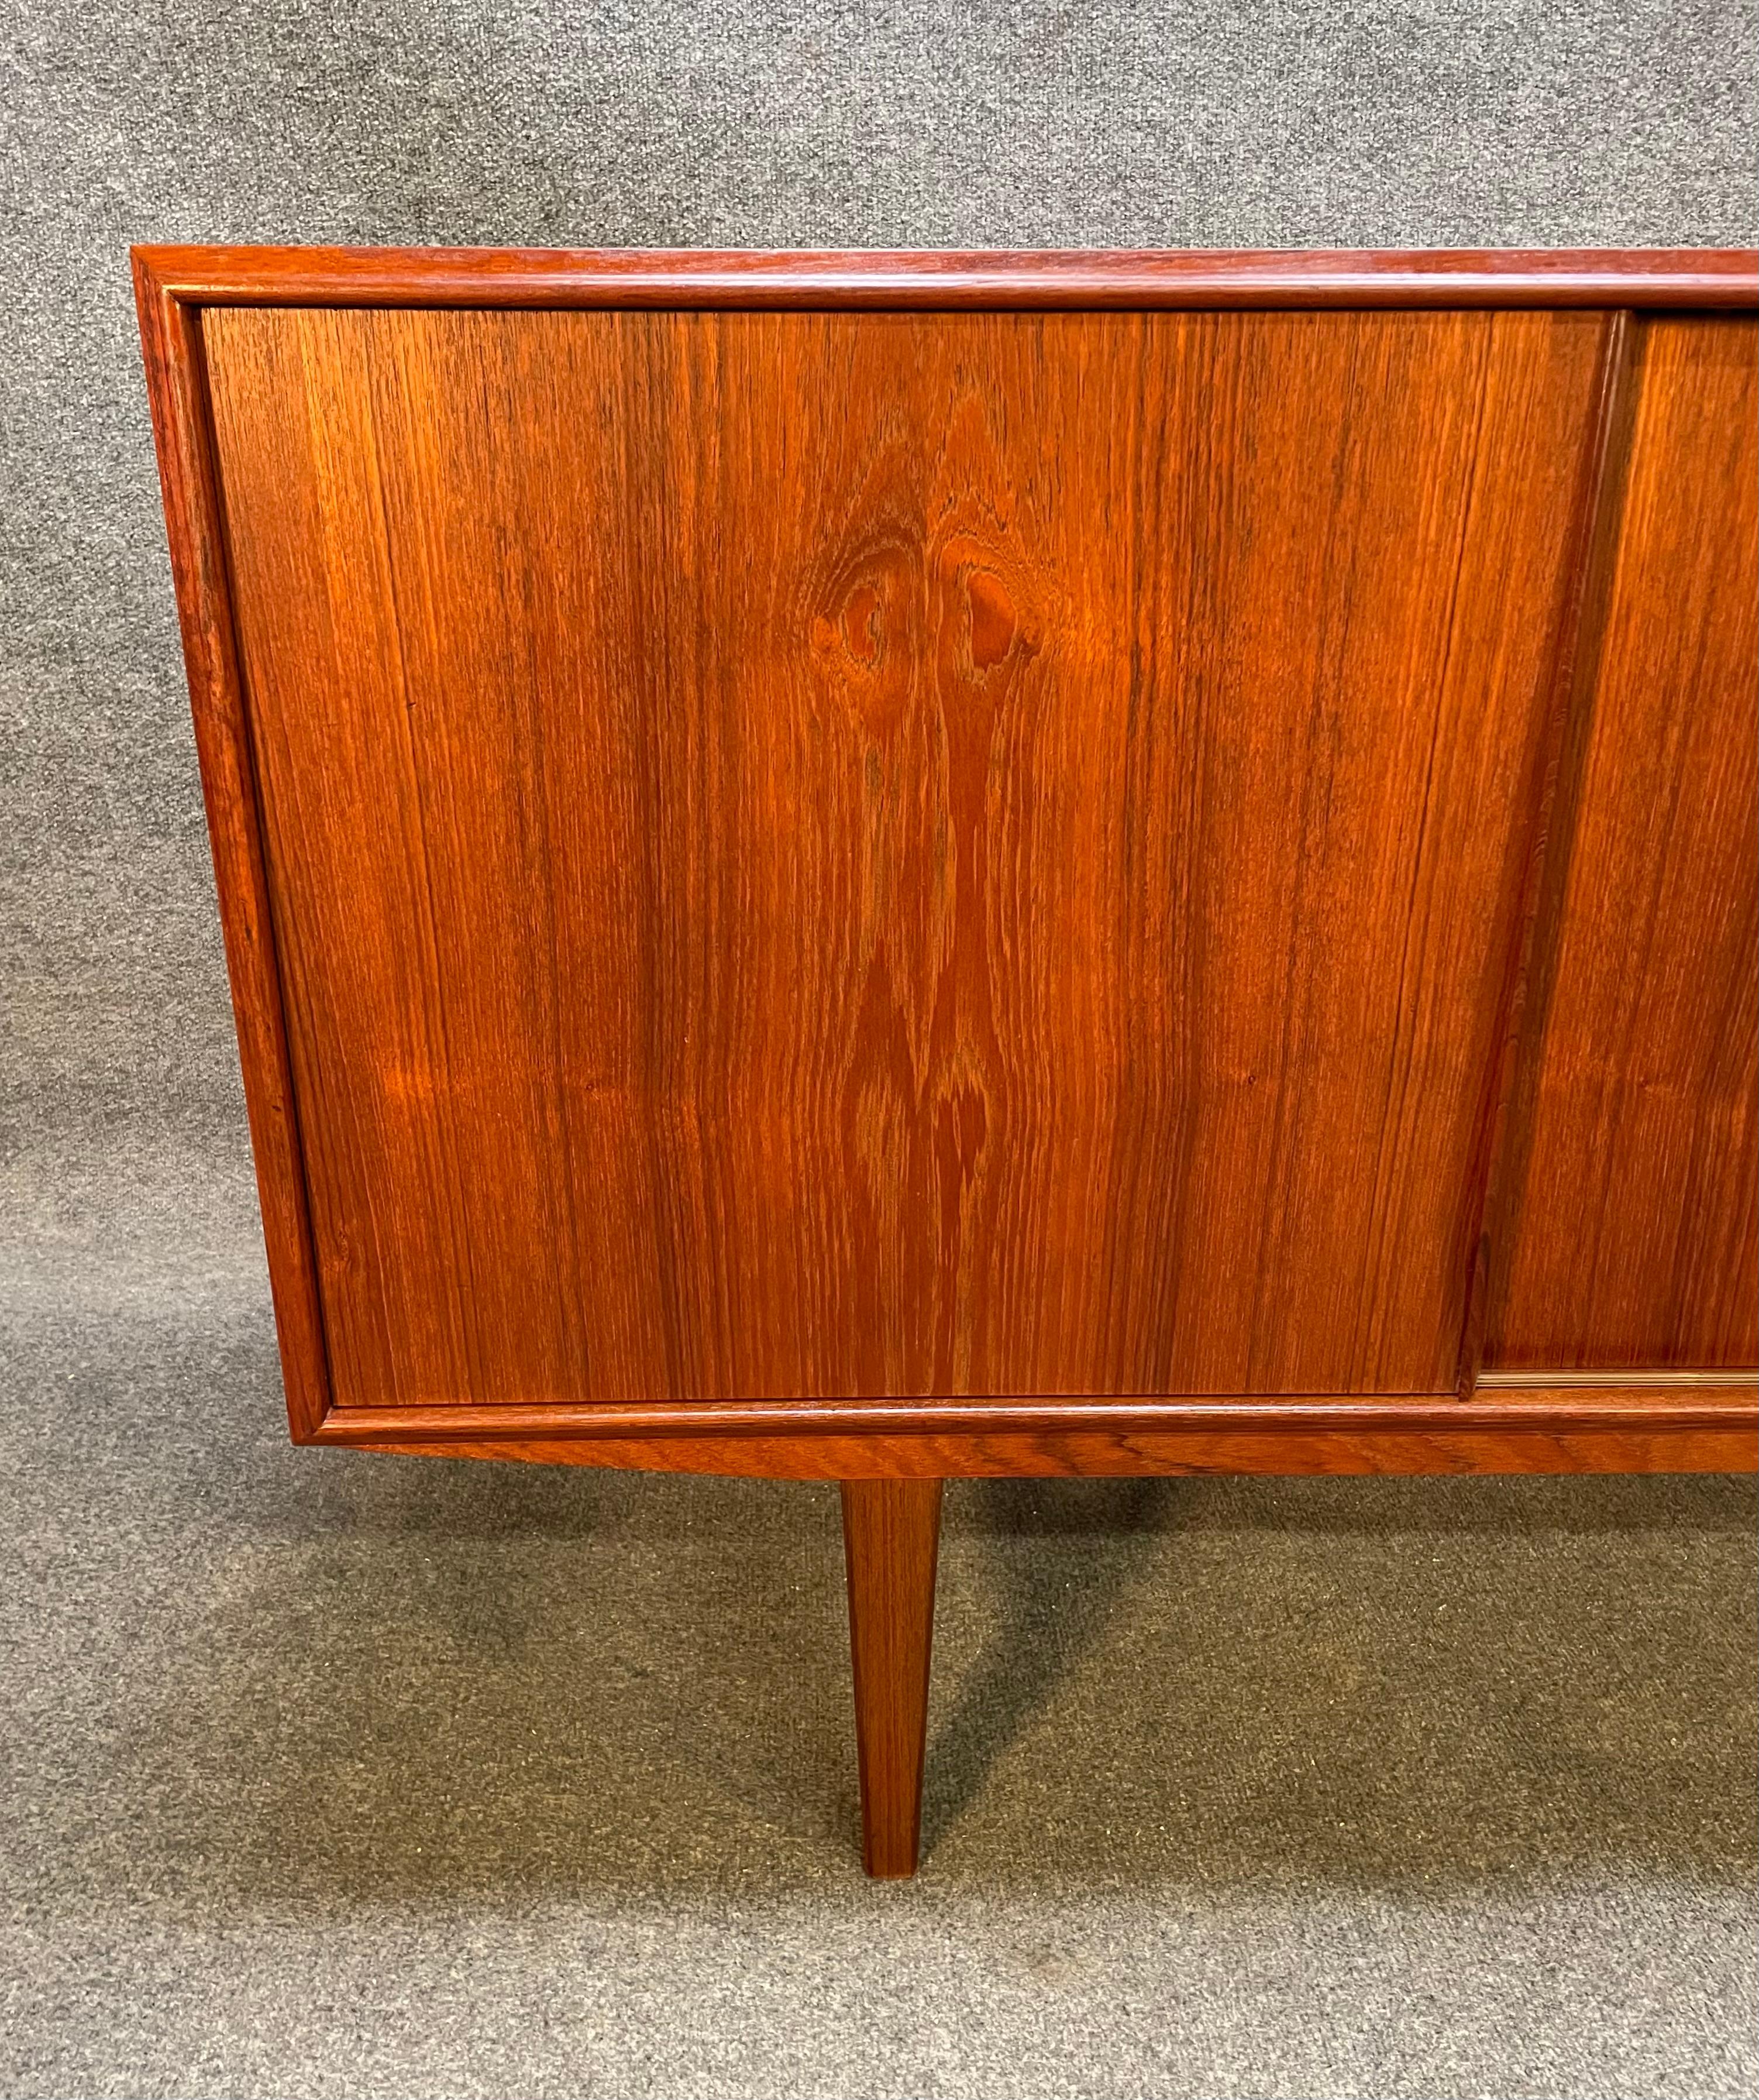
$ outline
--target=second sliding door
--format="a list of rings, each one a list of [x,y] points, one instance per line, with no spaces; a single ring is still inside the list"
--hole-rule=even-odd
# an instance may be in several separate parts
[[[1610,323],[1576,314],[894,315],[230,311],[202,320],[331,1371],[340,1405],[663,1397],[1423,1392],[1454,1387],[1509,985]]]

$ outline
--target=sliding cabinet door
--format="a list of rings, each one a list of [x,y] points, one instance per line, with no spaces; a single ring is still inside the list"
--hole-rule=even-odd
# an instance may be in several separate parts
[[[1752,1368],[1759,1360],[1759,330],[1750,320],[1659,319],[1640,327],[1618,461],[1607,565],[1588,628],[1588,690],[1560,788],[1557,842],[1534,964],[1532,1021],[1510,1127],[1510,1224],[1494,1255],[1489,1361],[1506,1370]]]
[[[1611,321],[1576,313],[927,315],[236,310],[203,315],[228,544],[331,1369],[338,1404],[972,1395],[1405,1393],[1453,1389],[1556,666]]]

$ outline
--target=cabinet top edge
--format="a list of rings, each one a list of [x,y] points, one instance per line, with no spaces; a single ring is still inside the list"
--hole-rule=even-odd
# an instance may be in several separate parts
[[[1759,249],[821,251],[377,248],[143,245],[130,251],[141,292],[183,305],[593,308],[863,309],[906,311],[1499,307],[1739,311],[1759,309]]]

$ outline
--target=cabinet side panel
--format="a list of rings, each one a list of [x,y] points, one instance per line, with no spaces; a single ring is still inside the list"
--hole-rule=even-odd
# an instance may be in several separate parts
[[[1620,526],[1560,889],[1551,982],[1524,1052],[1527,1127],[1515,1134],[1523,1159],[1506,1244],[1493,1251],[1488,1364],[1501,1369],[1595,1370],[1746,1367],[1759,1361],[1759,327],[1747,320],[1691,318],[1645,323]]]
[[[331,1398],[315,1254],[313,1247],[263,854],[261,822],[233,625],[198,313],[172,296],[137,250],[134,274],[141,338],[226,953],[291,1431],[298,1440],[310,1440],[321,1427]]]
[[[1475,1222],[1470,1173],[1514,933],[1532,783],[1607,322],[1591,313],[962,315],[236,311],[205,317],[218,447],[337,1398],[348,1405],[903,1396],[1451,1392]]]

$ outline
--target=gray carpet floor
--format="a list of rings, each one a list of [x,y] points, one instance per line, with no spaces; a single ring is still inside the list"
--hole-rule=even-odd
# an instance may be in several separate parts
[[[140,1274],[108,1302],[87,1287],[20,1281],[0,1315],[0,2092],[33,2095],[1738,2095],[1754,2086],[1754,1501],[1732,1480],[961,1484],[948,1493],[924,1871],[915,1885],[868,1886],[859,1875],[835,1493],[820,1488],[295,1451],[286,1445],[261,1280]]]
[[[835,1496],[825,1490],[295,1452],[287,1446],[125,258],[130,240],[476,241],[584,245],[1625,245],[1750,241],[1758,139],[1759,15],[1747,0],[1299,0],[1263,9],[1181,0],[0,0],[0,2093],[33,2096],[1263,2096],[1285,2100],[1737,2094],[1754,2088],[1754,1501],[1747,1485],[1713,1480],[962,1485],[948,1498],[926,1868],[916,1885],[871,1888],[859,1876]]]

